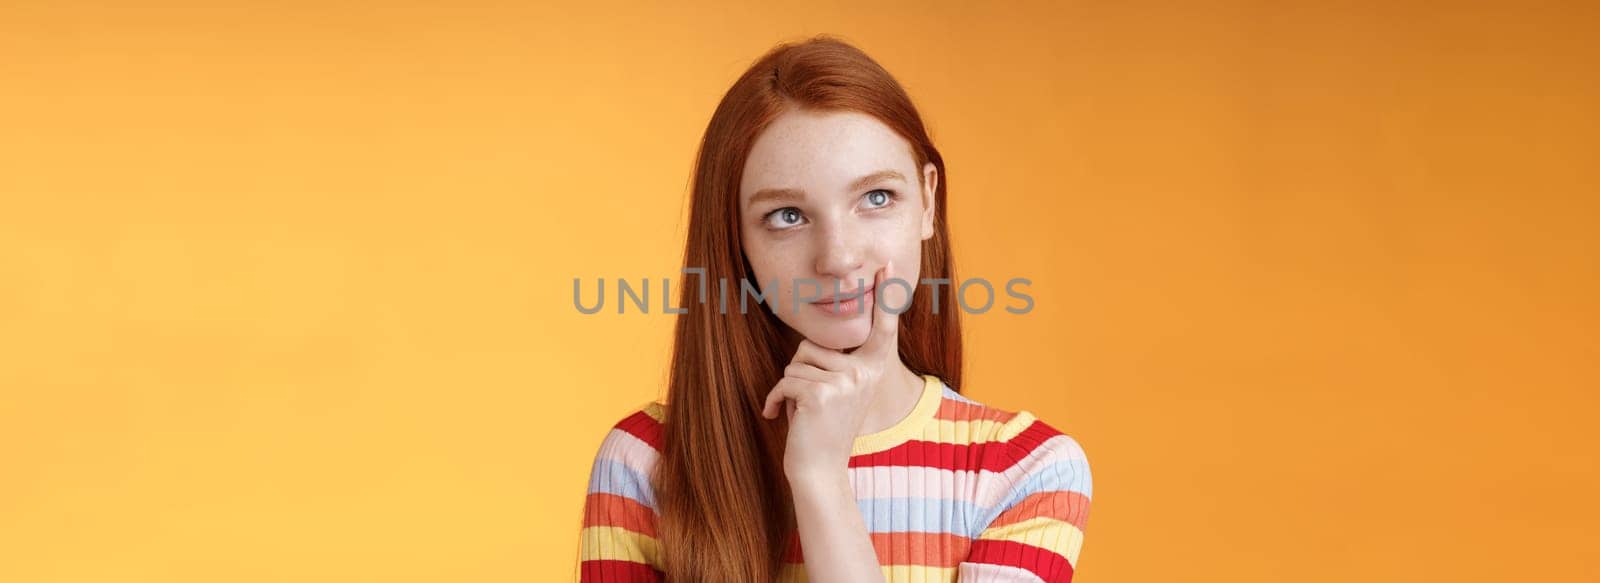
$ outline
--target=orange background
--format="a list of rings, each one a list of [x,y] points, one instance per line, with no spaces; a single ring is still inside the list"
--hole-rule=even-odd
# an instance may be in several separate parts
[[[690,161],[716,100],[743,68],[774,43],[831,31],[863,47],[908,86],[946,157],[959,275],[1033,279],[1034,313],[967,317],[970,395],[1003,408],[1031,410],[1077,437],[1089,453],[1096,489],[1078,581],[1579,581],[1600,577],[1600,474],[1596,467],[1600,256],[1595,3],[994,3],[980,11],[951,2],[785,7],[574,4],[462,1],[433,3],[7,2],[0,10],[0,551],[0,581],[552,581],[571,577],[588,464],[609,424],[663,390],[670,315],[580,315],[571,304],[571,278],[666,278],[679,268]]]

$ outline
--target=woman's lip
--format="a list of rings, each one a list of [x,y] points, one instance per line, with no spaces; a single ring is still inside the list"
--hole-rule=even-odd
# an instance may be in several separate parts
[[[854,315],[863,313],[875,302],[873,290],[868,289],[860,295],[843,300],[811,303],[823,313],[832,316]]]
[[[810,303],[816,304],[835,303],[835,298],[842,298],[837,301],[847,301],[860,298],[871,295],[873,290],[869,288],[848,293],[842,293],[836,296],[829,297],[816,300]]]

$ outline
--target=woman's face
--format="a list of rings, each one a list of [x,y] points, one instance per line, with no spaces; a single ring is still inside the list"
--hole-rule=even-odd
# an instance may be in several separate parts
[[[932,236],[937,172],[932,162],[917,169],[909,143],[873,116],[851,111],[824,112],[792,110],[779,116],[755,141],[743,171],[739,194],[740,230],[744,249],[769,308],[791,329],[823,347],[842,350],[862,345],[867,337],[876,301],[871,292],[877,270],[892,260],[895,277],[915,286],[919,277],[921,241]],[[865,293],[855,302],[834,304],[836,286],[840,299]],[[902,313],[906,306],[891,305],[886,307]]]

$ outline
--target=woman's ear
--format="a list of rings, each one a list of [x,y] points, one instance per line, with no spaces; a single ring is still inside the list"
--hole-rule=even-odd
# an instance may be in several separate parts
[[[923,186],[922,192],[923,208],[921,231],[921,239],[926,240],[932,237],[934,233],[934,222],[936,215],[936,195],[939,177],[937,167],[930,161],[923,168],[921,182]]]

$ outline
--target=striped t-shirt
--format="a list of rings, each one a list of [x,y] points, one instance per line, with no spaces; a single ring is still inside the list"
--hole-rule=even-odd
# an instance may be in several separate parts
[[[935,375],[924,375],[924,390],[911,414],[888,429],[855,438],[849,469],[853,490],[887,582],[1069,582],[1073,577],[1081,550],[1092,489],[1091,473],[1083,450],[1076,441],[1026,411],[1010,412],[980,404],[954,391]],[[655,529],[657,509],[650,479],[662,445],[663,404],[652,401],[616,424],[602,440],[589,480],[581,536],[581,581],[660,581],[660,548]],[[780,581],[805,581],[804,561],[797,535],[793,537]]]

